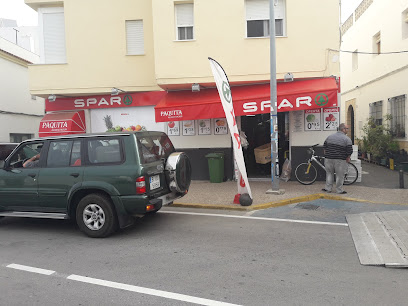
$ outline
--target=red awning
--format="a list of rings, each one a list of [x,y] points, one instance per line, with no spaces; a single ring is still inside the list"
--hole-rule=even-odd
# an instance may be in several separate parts
[[[40,123],[39,130],[39,136],[42,137],[64,135],[85,133],[86,131],[85,115],[83,110],[74,112],[49,113],[44,116]]]
[[[155,116],[156,122],[191,120],[215,118],[225,117],[217,89],[204,89],[199,92],[183,91],[170,92],[165,95],[155,108]],[[338,85],[334,76],[329,78],[309,79],[277,84],[277,102],[278,112],[301,110],[331,107],[337,107],[338,103],[337,99]],[[270,113],[270,88],[269,84],[256,84],[258,85],[237,86],[231,88],[232,97],[236,116],[265,113]]]

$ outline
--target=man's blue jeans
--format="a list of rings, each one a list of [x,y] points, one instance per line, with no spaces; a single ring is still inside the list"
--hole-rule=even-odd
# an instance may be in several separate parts
[[[344,177],[347,170],[347,162],[346,160],[334,159],[330,159],[326,158],[325,160],[326,176],[326,183],[325,188],[327,191],[331,191],[333,187],[334,179],[334,173],[336,173],[336,192],[338,193],[342,193],[343,189]]]

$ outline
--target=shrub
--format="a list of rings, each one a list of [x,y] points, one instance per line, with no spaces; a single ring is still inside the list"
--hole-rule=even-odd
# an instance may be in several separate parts
[[[375,124],[374,118],[369,118],[367,122],[362,129],[364,134],[362,138],[358,140],[358,144],[361,151],[369,153],[376,159],[385,158],[390,153],[395,153],[399,151],[399,146],[398,142],[394,140],[394,136],[392,134],[389,123],[391,119],[391,115],[387,114],[385,117],[384,124],[380,125]]]

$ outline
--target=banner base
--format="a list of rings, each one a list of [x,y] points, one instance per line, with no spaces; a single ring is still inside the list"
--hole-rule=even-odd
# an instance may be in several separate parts
[[[240,201],[239,201],[241,194],[236,194],[233,201],[233,204],[240,204]]]

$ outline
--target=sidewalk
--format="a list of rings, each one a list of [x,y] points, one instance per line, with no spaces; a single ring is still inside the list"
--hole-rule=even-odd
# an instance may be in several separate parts
[[[211,183],[208,181],[192,181],[188,194],[184,197],[175,201],[173,206],[184,207],[241,210],[251,210],[262,209],[318,199],[357,201],[362,202],[384,204],[404,204],[408,205],[408,175],[404,174],[405,184],[405,189],[398,189],[398,172],[390,170],[380,166],[364,163],[362,181],[363,182],[344,187],[348,194],[341,195],[334,193],[326,193],[321,191],[324,186],[324,181],[319,181],[307,186],[301,184],[296,181],[280,182],[280,189],[284,189],[285,193],[281,195],[266,194],[266,191],[272,187],[271,181],[250,181],[249,183],[253,197],[253,205],[246,207],[237,204],[233,204],[234,197],[237,192],[237,184],[234,180],[221,183]]]

